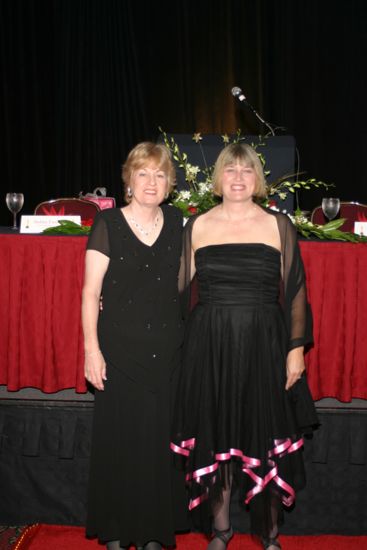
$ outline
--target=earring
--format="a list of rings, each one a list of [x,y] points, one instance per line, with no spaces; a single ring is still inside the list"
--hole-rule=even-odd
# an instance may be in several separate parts
[[[169,196],[169,192],[167,191],[164,196],[164,197],[166,200]]]
[[[128,186],[127,189],[127,195],[128,197],[132,197],[133,194],[130,186]]]

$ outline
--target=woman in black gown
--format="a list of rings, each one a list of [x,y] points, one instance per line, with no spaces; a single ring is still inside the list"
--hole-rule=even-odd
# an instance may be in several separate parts
[[[154,550],[174,544],[174,530],[185,527],[184,522],[186,503],[173,489],[173,483],[169,449],[170,421],[170,397],[183,337],[178,299],[177,280],[182,239],[182,215],[172,206],[159,205],[168,195],[174,181],[174,170],[169,153],[164,146],[146,142],[139,144],[131,151],[123,168],[123,176],[127,206],[103,211],[97,215],[88,241],[82,313],[85,348],[85,374],[88,381],[96,388],[88,502],[87,535],[96,536],[111,550],[128,547],[132,544],[147,550]],[[102,294],[104,307],[99,312],[99,302]]]
[[[262,167],[255,150],[244,144],[231,144],[224,149],[216,162],[213,178],[215,191],[223,197],[223,202],[208,212],[190,219],[185,228],[184,242],[185,260],[180,276],[184,292],[188,291],[191,279],[196,272],[200,299],[189,317],[185,335],[183,367],[180,379],[173,425],[172,451],[185,458],[186,476],[190,494],[190,510],[202,528],[214,534],[208,548],[212,550],[224,550],[233,534],[229,519],[229,506],[231,491],[236,485],[242,503],[249,504],[253,532],[261,536],[263,546],[272,550],[280,547],[277,537],[281,517],[282,503],[288,506],[293,503],[296,491],[304,486],[304,471],[301,453],[303,432],[317,421],[314,405],[304,376],[304,346],[312,340],[311,323],[307,301],[303,267],[294,227],[287,216],[260,207],[255,200],[264,197],[265,185]]]

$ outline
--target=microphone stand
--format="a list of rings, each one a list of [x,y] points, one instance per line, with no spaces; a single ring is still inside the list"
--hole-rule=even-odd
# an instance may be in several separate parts
[[[275,136],[275,133],[273,128],[268,122],[264,120],[261,116],[255,109],[252,105],[245,100],[244,101],[243,103],[247,105],[259,121],[269,129],[272,136]]]
[[[231,91],[232,95],[239,100],[241,104],[248,107],[259,121],[269,129],[272,136],[275,136],[275,132],[273,127],[266,121],[263,118],[247,100],[246,97],[242,91],[241,88],[237,87],[233,87]]]

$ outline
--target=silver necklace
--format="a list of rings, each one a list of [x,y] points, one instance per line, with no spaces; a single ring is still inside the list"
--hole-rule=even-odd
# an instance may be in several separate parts
[[[156,216],[155,220],[150,228],[151,229],[147,229],[138,222],[137,222],[135,218],[131,216],[128,219],[132,224],[140,233],[146,237],[150,235],[156,228],[160,220],[160,213],[158,210],[157,218]]]

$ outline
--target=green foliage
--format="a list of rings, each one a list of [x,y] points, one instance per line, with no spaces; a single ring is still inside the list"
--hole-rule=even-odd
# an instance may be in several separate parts
[[[299,233],[306,238],[313,238],[344,241],[356,243],[363,243],[367,242],[367,237],[357,235],[356,233],[344,232],[339,229],[347,219],[343,218],[333,220],[324,225],[316,225],[306,221],[298,221],[296,217],[294,223]]]
[[[85,226],[77,224],[75,222],[68,220],[58,220],[59,225],[57,226],[48,228],[43,231],[43,234],[50,235],[88,235],[90,231],[91,227],[89,226]]]

